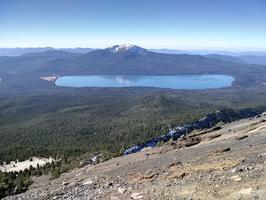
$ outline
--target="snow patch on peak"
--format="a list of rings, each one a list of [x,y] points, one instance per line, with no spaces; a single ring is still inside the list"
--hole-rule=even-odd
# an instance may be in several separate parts
[[[107,50],[111,51],[113,53],[121,53],[128,52],[140,55],[145,55],[148,51],[146,49],[130,44],[120,44],[122,45],[117,45],[107,48]]]
[[[134,45],[130,44],[121,44],[123,45],[118,45],[117,49],[118,47],[118,50],[125,50],[125,51],[134,47]]]
[[[133,46],[134,48],[134,45],[128,44],[124,44],[120,45],[116,45],[108,48],[109,49],[113,52],[117,52],[126,51],[132,48]]]

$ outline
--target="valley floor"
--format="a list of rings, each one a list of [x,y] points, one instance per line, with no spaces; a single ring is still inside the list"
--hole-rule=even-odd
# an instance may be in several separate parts
[[[118,157],[94,166],[88,165],[82,168],[73,170],[71,172],[63,174],[57,179],[51,181],[46,176],[38,177],[34,177],[33,183],[28,191],[22,194],[4,198],[11,200],[26,199],[30,200],[37,199],[86,199],[123,200],[132,199],[155,200],[187,200],[224,199],[233,200],[266,199],[266,115],[222,125],[220,130],[210,131],[196,131],[181,140],[175,141],[153,149],[145,149],[141,152],[122,157]]]

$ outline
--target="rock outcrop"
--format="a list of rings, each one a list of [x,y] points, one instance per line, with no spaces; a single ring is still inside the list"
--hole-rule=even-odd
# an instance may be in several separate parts
[[[129,155],[127,154],[135,153],[147,147],[155,147],[158,143],[162,141],[165,142],[169,141],[171,139],[176,140],[182,136],[187,134],[196,129],[203,129],[210,128],[216,125],[217,123],[222,122],[226,123],[245,118],[253,117],[259,115],[261,111],[257,110],[245,109],[239,111],[235,111],[231,109],[223,109],[225,110],[218,111],[215,113],[209,114],[203,118],[197,121],[191,123],[176,127],[172,129],[167,133],[157,137],[151,139],[142,144],[139,144],[129,148],[124,151],[124,155]]]

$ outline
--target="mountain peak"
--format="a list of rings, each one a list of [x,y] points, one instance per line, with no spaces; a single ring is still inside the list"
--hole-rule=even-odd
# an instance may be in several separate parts
[[[138,55],[143,55],[147,54],[148,50],[145,49],[135,45],[129,44],[122,44],[120,45],[115,45],[111,47],[107,47],[109,48],[105,49],[113,53],[128,53]]]
[[[133,48],[135,46],[131,44],[122,44],[120,45],[115,45],[111,47],[108,47],[114,51],[112,52],[117,52],[126,51]]]

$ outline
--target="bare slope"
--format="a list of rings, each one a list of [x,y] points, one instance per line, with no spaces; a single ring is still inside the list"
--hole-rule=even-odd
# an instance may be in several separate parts
[[[36,178],[30,190],[23,194],[5,198],[8,199],[108,199],[114,200],[139,199],[149,200],[154,199],[170,200],[175,199],[191,199],[195,200],[204,199],[265,199],[266,191],[266,116],[247,119],[228,124],[222,125],[220,130],[210,131],[196,131],[186,138],[154,149],[147,149],[138,153],[123,157],[119,157],[94,166],[86,166],[83,168],[74,170],[69,173],[64,174],[59,178],[53,181],[50,181],[44,177]]]

